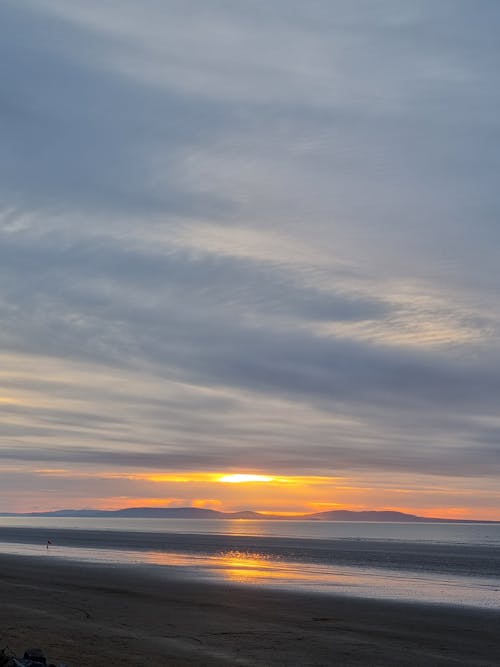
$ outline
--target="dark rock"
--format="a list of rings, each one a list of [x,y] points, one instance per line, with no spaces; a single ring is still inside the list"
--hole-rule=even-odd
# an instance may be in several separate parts
[[[32,648],[25,651],[24,655],[24,659],[30,661],[36,665],[43,664],[41,665],[46,665],[47,661],[45,656],[41,650],[36,648]]]

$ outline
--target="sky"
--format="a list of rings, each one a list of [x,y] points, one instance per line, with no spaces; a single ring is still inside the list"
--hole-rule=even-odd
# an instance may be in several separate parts
[[[193,506],[225,510],[249,509],[287,513],[342,509],[395,509],[424,515],[500,520],[500,188],[500,85],[500,6],[496,0],[309,0],[22,0],[2,0],[0,14],[0,512],[88,507]]]

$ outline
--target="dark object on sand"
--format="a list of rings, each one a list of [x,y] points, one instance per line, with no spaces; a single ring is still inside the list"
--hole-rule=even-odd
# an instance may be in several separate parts
[[[33,648],[25,651],[23,658],[17,658],[8,648],[4,648],[0,653],[0,667],[39,667],[43,665],[47,667],[57,667],[52,663],[48,664],[45,656],[40,649]],[[59,665],[59,667],[66,667],[63,665]]]
[[[38,664],[47,665],[47,661],[45,656],[40,649],[33,648],[25,651],[23,658],[24,660],[28,660],[38,665]]]

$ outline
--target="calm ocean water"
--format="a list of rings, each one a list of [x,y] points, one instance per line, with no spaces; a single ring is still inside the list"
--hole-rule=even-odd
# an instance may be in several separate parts
[[[433,523],[427,524],[364,522],[296,521],[257,520],[163,519],[90,518],[0,517],[0,528],[16,527],[33,528],[72,529],[99,531],[155,532],[172,533],[283,537],[299,539],[332,539],[341,538],[402,540],[411,541],[440,542],[444,544],[469,544],[473,545],[490,544],[500,547],[500,524],[486,524]]]
[[[319,592],[325,594],[339,593],[365,597],[415,600],[500,609],[500,524],[416,524],[280,521],[143,519],[13,518],[0,518],[0,552],[43,558],[80,560],[111,565],[123,565],[153,569],[157,576],[175,576]],[[53,542],[47,550],[47,540]]]

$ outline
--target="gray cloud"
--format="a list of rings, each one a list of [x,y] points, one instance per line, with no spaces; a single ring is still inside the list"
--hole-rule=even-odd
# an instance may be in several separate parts
[[[411,471],[446,476],[486,476],[498,469],[500,374],[496,366],[500,314],[495,299],[499,281],[498,87],[494,85],[500,61],[496,35],[500,11],[495,2],[481,1],[481,11],[465,2],[321,2],[274,2],[244,7],[230,2],[147,2],[147,11],[133,3],[4,2],[0,8],[2,80],[0,95],[0,342],[5,357],[24,361],[23,374],[14,366],[0,377],[4,420],[0,433],[0,457],[25,465],[30,461],[188,469],[277,468],[291,472],[335,470]],[[250,251],[241,231],[251,231],[264,249],[269,238],[286,240],[279,253]],[[208,244],[199,230],[216,228],[234,242],[231,248]]]
[[[4,64],[0,112],[4,120],[0,133],[3,149],[0,164],[3,198],[16,206],[43,207],[50,211],[75,206],[91,215],[95,210],[149,213],[153,211],[189,212],[211,207],[209,196],[200,202],[193,193],[184,193],[169,185],[168,170],[175,167],[176,151],[181,147],[217,131],[224,119],[224,112],[204,105],[202,113],[192,101],[133,82],[96,66],[91,55],[103,43],[99,37],[70,23],[18,5],[4,4],[0,9],[2,28],[1,59]],[[158,188],[149,155],[159,145],[165,157],[163,178]]]

